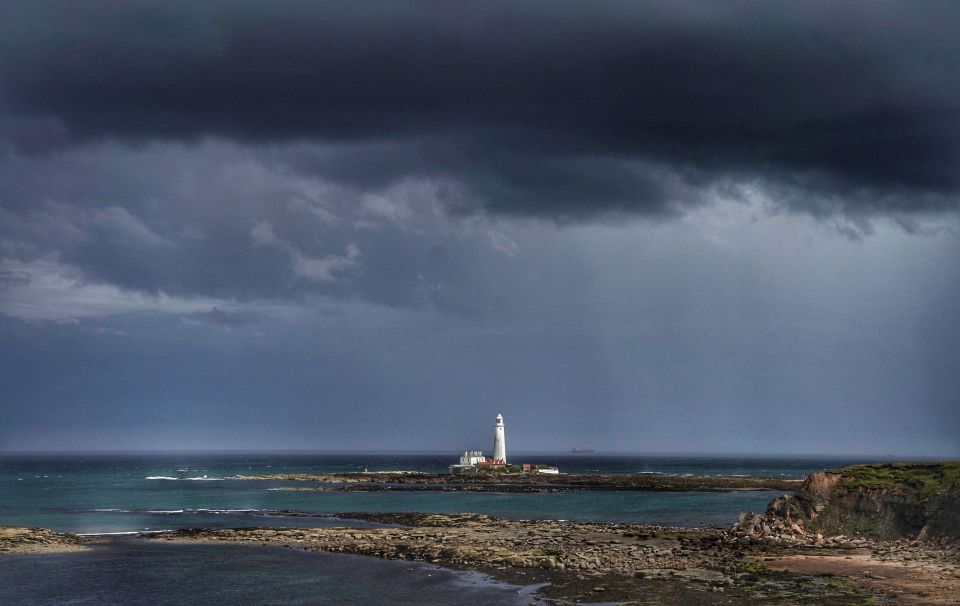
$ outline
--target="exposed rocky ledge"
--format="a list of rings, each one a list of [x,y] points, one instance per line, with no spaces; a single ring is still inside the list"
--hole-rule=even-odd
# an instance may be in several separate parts
[[[847,540],[839,536],[815,545],[793,536],[768,543],[719,529],[689,529],[628,524],[503,520],[480,514],[342,513],[343,528],[294,528],[186,529],[171,533],[145,535],[145,539],[175,542],[247,543],[426,562],[452,568],[480,570],[502,580],[520,584],[550,583],[537,591],[545,597],[565,601],[589,602],[635,600],[645,604],[699,604],[770,603],[851,605],[895,598],[898,604],[958,604],[955,596],[960,595],[960,541],[941,537],[938,541],[907,541]],[[40,529],[1,527],[0,553],[71,551],[111,540],[108,536],[92,539]],[[399,528],[349,528],[350,519],[404,525]]]
[[[71,534],[59,533],[43,528],[28,528],[12,526],[0,526],[0,554],[11,553],[44,553],[74,551],[83,549],[81,537]]]
[[[878,584],[908,571],[927,594],[936,585],[936,596],[951,596],[960,590],[960,568],[955,551],[932,544],[891,544],[869,541],[853,550],[835,544],[816,546],[791,540],[769,544],[747,541],[724,530],[675,528],[626,524],[507,520],[477,514],[343,513],[339,517],[408,526],[401,528],[349,528],[193,529],[149,537],[154,540],[181,542],[239,542],[428,562],[452,568],[481,570],[503,580],[524,584],[550,582],[541,592],[547,597],[586,602],[637,600],[647,603],[717,604],[766,602],[781,603],[856,604],[896,590]],[[842,560],[855,572],[836,578],[780,573],[765,568],[768,560],[788,570],[795,556],[807,561],[830,557]],[[898,603],[924,603],[917,591],[899,594]],[[895,562],[884,559],[889,555],[906,558]]]
[[[741,490],[764,490],[793,491],[802,481],[795,479],[715,476],[619,475],[596,475],[574,474],[552,475],[530,474],[474,474],[460,475],[407,472],[403,473],[289,474],[239,476],[235,479],[310,482],[320,485],[287,488],[323,491],[424,491],[447,492],[525,492],[628,491],[688,491],[723,492]]]
[[[880,465],[860,465],[829,472],[813,473],[792,494],[773,500],[764,515],[742,514],[733,531],[737,536],[753,540],[769,541],[783,537],[821,545],[831,537],[842,536],[850,543],[867,539],[905,539],[937,542],[960,547],[960,462],[946,463],[895,463]]]

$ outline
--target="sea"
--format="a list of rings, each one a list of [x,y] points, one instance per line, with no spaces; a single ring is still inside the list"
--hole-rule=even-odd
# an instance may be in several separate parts
[[[82,553],[0,556],[0,604],[439,604],[536,604],[535,588],[505,585],[478,573],[447,570],[428,565],[335,554],[312,553],[237,545],[165,545],[143,540],[136,535],[192,527],[281,527],[374,526],[337,515],[352,512],[476,512],[507,518],[636,523],[692,527],[729,527],[741,511],[763,511],[777,491],[695,492],[586,492],[537,494],[421,492],[325,492],[277,490],[304,483],[242,480],[238,476],[302,473],[401,471],[445,472],[457,454],[351,453],[0,454],[0,524],[50,528],[59,531],[110,536],[112,540]],[[556,466],[565,473],[686,475],[802,478],[812,472],[878,459],[669,456],[614,454],[518,453],[512,461]]]

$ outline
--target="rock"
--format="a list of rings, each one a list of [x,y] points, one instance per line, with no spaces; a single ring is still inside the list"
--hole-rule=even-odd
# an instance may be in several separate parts
[[[794,495],[780,497],[771,501],[763,517],[742,511],[731,531],[736,536],[770,535],[772,530],[787,530],[798,536],[804,536],[810,531],[820,543],[824,531],[838,536],[830,544],[844,543],[849,535],[855,534],[880,539],[906,538],[922,542],[945,539],[954,540],[960,536],[960,484],[956,479],[960,462],[943,463],[898,463],[854,466],[833,472],[820,472],[812,474],[798,486]]]

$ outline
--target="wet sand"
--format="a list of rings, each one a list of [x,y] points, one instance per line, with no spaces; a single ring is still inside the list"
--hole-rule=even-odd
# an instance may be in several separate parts
[[[894,596],[897,604],[919,605],[924,604],[937,605],[960,604],[960,569],[955,562],[926,561],[922,558],[896,562],[881,560],[873,554],[858,553],[844,556],[830,555],[791,555],[771,559],[763,562],[769,570],[804,574],[829,575],[852,579],[886,596]]]

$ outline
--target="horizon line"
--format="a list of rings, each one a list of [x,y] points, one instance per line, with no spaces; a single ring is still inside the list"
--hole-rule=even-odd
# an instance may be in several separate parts
[[[0,450],[0,456],[35,455],[231,455],[295,454],[300,455],[348,455],[352,454],[383,455],[455,455],[458,451],[443,449],[290,449],[189,449],[162,448],[158,449],[54,449]],[[586,458],[591,456],[706,457],[731,458],[757,458],[844,459],[871,459],[889,461],[900,459],[915,461],[937,460],[942,461],[960,460],[957,455],[925,454],[816,453],[715,452],[622,451],[618,450],[602,451],[595,450],[589,453],[574,453],[569,450],[518,450],[513,452],[519,455],[575,455]]]

